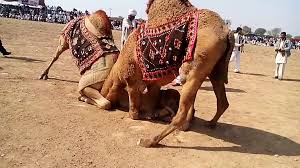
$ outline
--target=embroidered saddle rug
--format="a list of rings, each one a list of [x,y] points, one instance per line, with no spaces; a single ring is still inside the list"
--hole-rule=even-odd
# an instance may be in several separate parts
[[[142,71],[143,75],[143,80],[148,81],[153,81],[162,79],[166,76],[174,74],[174,77],[178,75],[180,66],[185,62],[193,59],[194,50],[197,37],[199,11],[194,11],[184,15],[174,20],[174,21],[155,28],[148,28],[146,24],[141,25],[137,43],[137,54],[139,65]]]
[[[101,57],[108,53],[114,53],[119,54],[119,50],[118,49],[115,45],[113,40],[112,37],[106,36],[99,38],[94,35],[91,33],[89,31],[85,25],[85,17],[81,17],[71,21],[63,32],[62,34],[67,41],[68,43],[76,64],[80,71],[81,76],[88,69]]]

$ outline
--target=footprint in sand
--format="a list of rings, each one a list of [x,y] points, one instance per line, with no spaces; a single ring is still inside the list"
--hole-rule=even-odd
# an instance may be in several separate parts
[[[122,132],[115,132],[117,133],[112,133],[112,136],[115,137],[120,138],[125,136],[126,135]]]
[[[133,126],[129,127],[130,129],[138,132],[146,130],[145,129],[145,127],[141,126]]]

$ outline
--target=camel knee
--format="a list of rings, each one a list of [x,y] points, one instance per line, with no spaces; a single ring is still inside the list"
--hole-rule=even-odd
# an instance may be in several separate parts
[[[171,123],[171,125],[176,126],[174,127],[179,127],[183,125],[186,121],[186,114],[180,113],[182,114],[177,114],[173,119]]]
[[[56,55],[60,55],[61,54],[69,48],[68,44],[64,38],[62,37],[60,37],[59,41],[59,45],[57,46]]]
[[[65,47],[60,45],[61,46],[58,46],[56,51],[55,58],[57,57],[57,58],[66,50],[68,49],[66,48]]]
[[[86,88],[85,88],[81,90],[80,89],[79,93],[81,96],[91,99],[93,99],[93,97],[91,97],[89,93],[91,92],[88,92]]]
[[[228,101],[227,100],[223,103],[221,103],[221,106],[224,108],[222,108],[224,111],[228,109],[229,105]]]
[[[85,89],[79,91],[79,93],[80,95],[85,96],[84,91],[83,90]]]
[[[228,110],[229,104],[229,103],[226,97],[222,97],[224,98],[220,98],[220,101],[218,98],[217,103],[218,108],[221,108],[218,110],[225,111],[227,108]]]

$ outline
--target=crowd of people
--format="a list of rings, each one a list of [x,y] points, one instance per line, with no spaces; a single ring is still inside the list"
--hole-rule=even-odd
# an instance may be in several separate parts
[[[52,23],[57,23],[64,24],[68,23],[72,19],[90,14],[90,12],[86,10],[85,12],[80,11],[76,9],[71,10],[73,11],[68,11],[64,10],[60,7],[48,6],[40,8],[34,7],[30,7],[25,5],[17,6],[0,4],[0,17],[12,18],[16,19],[25,20],[38,21]],[[111,18],[111,22],[113,29],[117,30],[121,30],[122,28],[122,19],[124,18]]]
[[[116,19],[112,19],[111,17],[111,23],[114,30],[121,30],[122,28],[122,20],[118,18]]]
[[[2,43],[1,38],[0,39],[0,54],[1,52],[4,57],[9,57],[10,54],[11,56],[11,52],[8,52],[5,48]]]
[[[0,17],[4,17],[17,19],[24,20],[39,21],[53,23],[59,23],[64,24],[77,17],[78,17],[90,14],[89,13],[88,11],[83,12],[76,9],[71,10],[73,11],[68,11],[64,10],[60,7],[53,7],[47,6],[39,8],[35,7],[32,7],[24,5],[16,6],[10,5],[0,4]]]
[[[262,46],[269,47],[274,47],[277,42],[278,42],[278,38],[275,38],[271,36],[262,36],[250,35],[246,35],[241,37],[244,39],[245,43],[250,44]],[[291,41],[292,45],[293,50],[294,49],[299,49],[300,51],[300,39],[299,41],[293,40]]]

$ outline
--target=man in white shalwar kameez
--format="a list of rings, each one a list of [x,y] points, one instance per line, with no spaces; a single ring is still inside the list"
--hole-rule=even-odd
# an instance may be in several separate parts
[[[238,27],[235,32],[234,34],[235,42],[235,46],[232,53],[230,60],[230,62],[234,61],[235,59],[235,67],[234,71],[235,73],[239,73],[240,71],[240,63],[241,47],[244,45],[241,40],[242,28]]]
[[[282,80],[283,78],[284,73],[287,62],[287,58],[291,55],[290,49],[291,51],[291,43],[290,41],[286,39],[286,32],[282,32],[280,35],[280,39],[278,41],[275,46],[275,51],[277,52],[275,58],[276,67],[275,72],[275,79],[277,79]]]
[[[137,28],[137,24],[135,18],[137,14],[136,10],[132,9],[131,8],[128,12],[128,17],[123,19],[122,26],[122,30],[121,45],[121,49],[122,49],[126,42],[128,37],[132,31],[136,28]]]

